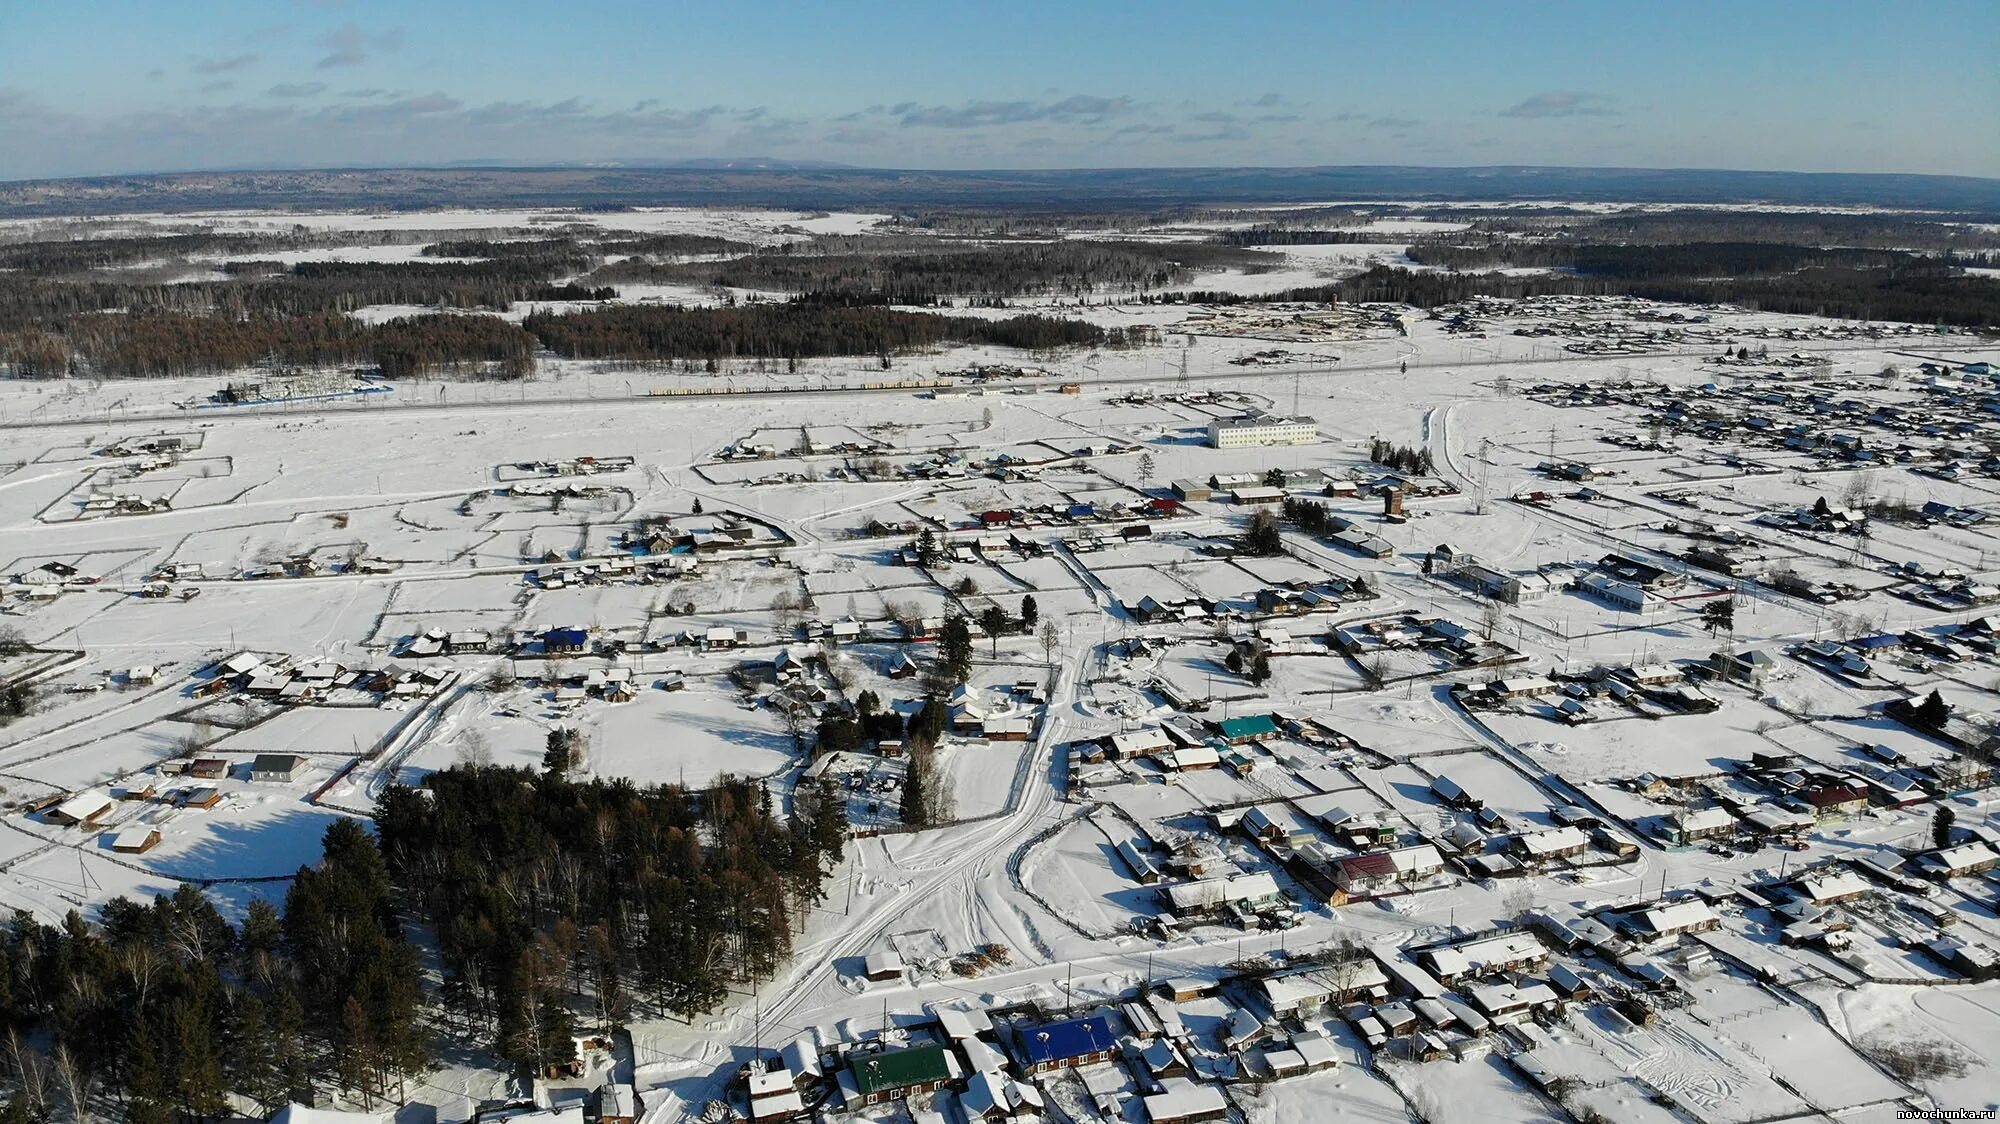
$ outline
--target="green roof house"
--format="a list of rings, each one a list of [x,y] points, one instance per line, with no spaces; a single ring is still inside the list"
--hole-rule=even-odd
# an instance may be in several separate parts
[[[949,1056],[944,1046],[934,1044],[879,1052],[857,1052],[850,1055],[843,1091],[848,1094],[849,1109],[873,1105],[919,1093],[937,1090],[946,1084],[952,1076]]]
[[[1229,744],[1235,745],[1275,736],[1280,732],[1274,719],[1269,715],[1251,715],[1222,721],[1213,725],[1222,738]]]

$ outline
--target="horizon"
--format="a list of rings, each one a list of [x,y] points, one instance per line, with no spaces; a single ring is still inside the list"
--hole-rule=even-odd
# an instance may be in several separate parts
[[[839,9],[761,3],[715,10],[616,3],[568,14],[556,35],[526,5],[441,3],[412,9],[366,0],[257,9],[203,0],[169,8],[129,3],[0,12],[0,36],[29,47],[0,81],[0,178],[9,181],[222,171],[637,166],[753,159],[935,172],[1317,167],[1543,167],[2000,177],[2000,146],[1967,141],[2000,135],[2000,77],[1974,66],[1938,74],[1936,43],[1990,41],[2000,22],[1989,4],[1690,4],[1663,11],[1567,3],[1504,12],[1461,1],[1410,9],[1321,9],[1287,2],[1219,26],[1212,10],[1176,1],[1145,10],[1029,3],[1001,14],[952,8],[870,25]]]
[[[1055,176],[1075,174],[1407,170],[1431,172],[1534,171],[1600,173],[1636,173],[1842,177],[1956,180],[2000,184],[2000,176],[1898,171],[1858,172],[1781,168],[1604,164],[1438,163],[1263,164],[1247,163],[1120,165],[935,167],[914,164],[877,165],[751,155],[721,155],[671,160],[640,157],[524,162],[470,158],[437,163],[253,164],[201,167],[168,167],[58,176],[0,177],[0,183],[66,182],[121,178],[294,173],[487,172],[633,171],[638,172],[707,171],[756,174],[761,172],[906,173],[953,176],[996,175],[1021,176]]]

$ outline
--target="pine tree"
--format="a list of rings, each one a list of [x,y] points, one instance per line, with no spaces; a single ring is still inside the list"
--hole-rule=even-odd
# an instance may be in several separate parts
[[[278,1038],[263,1000],[255,995],[240,991],[232,995],[227,1040],[231,1087],[256,1102],[267,1111],[275,1111],[286,1103],[288,1093],[278,1059]]]
[[[1020,620],[1022,632],[1033,632],[1039,619],[1039,611],[1037,601],[1031,593],[1023,596],[1020,607]]]
[[[1913,716],[1916,723],[1932,729],[1942,729],[1947,725],[1953,710],[1952,706],[1945,700],[1936,688],[1915,708]]]
[[[945,670],[953,684],[963,684],[970,676],[973,660],[972,643],[968,624],[962,615],[954,613],[945,619],[940,641],[940,651]]]
[[[219,1115],[227,1106],[227,1092],[217,1042],[216,1027],[204,1000],[184,997],[168,1006],[168,1016],[175,1057],[175,1097],[183,1112],[199,1120]]]
[[[1283,553],[1283,542],[1277,518],[1268,510],[1258,510],[1252,517],[1243,538],[1243,549],[1246,554],[1259,557],[1274,556]]]
[[[1934,814],[1932,826],[1932,839],[1934,847],[1941,850],[1950,846],[1952,842],[1956,815],[1954,810],[1947,806],[1940,806]]]
[[[1010,622],[1006,612],[996,605],[992,605],[983,611],[980,618],[981,627],[989,634],[992,654],[997,658],[997,642],[1000,635],[1008,630]]]

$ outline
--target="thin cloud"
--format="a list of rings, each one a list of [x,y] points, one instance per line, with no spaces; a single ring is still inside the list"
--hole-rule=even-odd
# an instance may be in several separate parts
[[[1378,116],[1367,121],[1366,127],[1372,129],[1406,129],[1415,127],[1421,124],[1420,120],[1388,116]]]
[[[1090,95],[1074,95],[1056,102],[1010,101],[972,101],[959,106],[924,106],[905,102],[889,109],[905,127],[964,129],[1033,122],[1092,123],[1131,111],[1133,104],[1129,97],[1102,97]]]
[[[367,60],[371,51],[393,51],[401,45],[401,29],[391,29],[385,32],[372,34],[364,31],[357,24],[350,22],[322,34],[317,41],[328,53],[315,64],[321,69],[355,66]]]
[[[197,73],[208,75],[225,73],[249,67],[259,61],[260,55],[254,52],[224,57],[196,59],[193,67]]]
[[[1535,119],[1583,116],[1614,116],[1618,112],[1608,105],[1609,100],[1605,95],[1586,92],[1547,92],[1534,95],[1513,106],[1500,111],[1502,117]]]
[[[879,129],[861,128],[856,129],[844,128],[837,128],[828,133],[825,138],[828,143],[852,146],[865,146],[879,144],[887,140],[887,134]]]
[[[267,97],[293,99],[311,97],[324,92],[327,88],[326,83],[310,82],[308,83],[284,83],[272,86],[264,92]]]

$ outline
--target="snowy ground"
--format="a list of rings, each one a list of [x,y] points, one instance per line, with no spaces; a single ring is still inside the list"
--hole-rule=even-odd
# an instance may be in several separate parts
[[[1993,711],[2000,664],[1982,655],[1927,668],[1885,659],[1871,679],[1844,681],[1781,652],[1801,639],[1954,625],[1978,614],[1898,598],[1889,569],[1912,560],[1993,580],[1989,531],[1885,524],[1862,546],[1755,527],[1756,514],[1849,493],[1995,509],[1991,478],[1934,479],[1902,465],[1832,466],[1743,437],[1640,452],[1603,439],[1647,433],[1638,405],[1560,406],[1529,387],[1655,381],[1668,399],[1751,372],[1704,363],[1729,338],[1827,356],[1835,379],[1928,355],[1988,359],[1956,338],[1826,338],[1809,318],[1713,309],[1706,336],[1623,356],[1564,350],[1585,337],[1512,336],[1581,314],[1566,304],[1487,313],[1476,338],[1430,320],[1303,344],[1214,333],[1201,308],[1128,304],[1025,301],[1108,325],[1161,327],[1168,347],[1047,357],[976,348],[873,361],[807,361],[795,376],[729,364],[716,374],[550,361],[524,383],[420,383],[352,404],[182,411],[223,379],[0,384],[0,564],[11,577],[60,560],[99,580],[43,601],[8,583],[0,620],[51,651],[43,710],[0,729],[0,905],[50,917],[199,878],[231,913],[282,890],[336,814],[365,815],[384,786],[469,760],[538,768],[551,727],[583,728],[589,775],[698,785],[724,773],[764,778],[782,796],[799,773],[794,733],[770,699],[782,595],[813,598],[791,623],[852,617],[866,628],[813,682],[914,711],[921,681],[891,676],[909,645],[887,615],[1037,604],[1057,640],[978,641],[975,687],[1054,682],[1045,708],[1007,701],[1005,713],[1036,721],[1030,742],[952,737],[940,754],[962,824],[858,839],[780,976],[691,1026],[643,1019],[633,1031],[652,1124],[719,1097],[736,1061],[815,1026],[832,1036],[940,999],[1076,991],[1113,998],[1146,981],[1349,937],[1395,943],[1485,928],[1519,904],[1593,909],[1685,888],[1768,882],[1787,866],[1922,847],[1932,806],[1873,811],[1817,828],[1804,853],[1660,847],[1647,832],[1677,803],[1616,782],[1719,771],[1760,752],[1790,751],[1825,769],[1854,769],[1860,744],[1889,743],[1919,766],[1949,760],[1949,749],[1880,715],[1882,701],[1936,686],[1966,714]],[[1944,1107],[1993,1103],[1993,987],[1872,984],[1834,958],[1781,948],[1761,925],[1733,915],[1718,943],[1796,965],[1799,990],[1772,989],[1729,966],[1685,982],[1691,1003],[1638,1032],[1581,1006],[1535,1052],[1580,1083],[1575,1104],[1616,1120],[1872,1119],[1909,1090],[1853,1051],[1883,1033],[1947,1042],[1967,1056],[1963,1073],[1919,1082]],[[1644,843],[1636,860],[1491,884],[1448,873],[1417,895],[1331,908],[1239,833],[1220,848],[1232,868],[1275,874],[1301,907],[1298,929],[1260,932],[1204,923],[1165,943],[1132,932],[1164,911],[1113,850],[1151,834],[1209,831],[1213,811],[1387,811],[1405,844],[1460,820],[1429,788],[1448,773],[1517,827],[1550,827],[1551,805],[1585,799]],[[896,564],[908,534],[866,538],[867,525],[918,522],[970,544],[981,511],[1093,503],[1102,511],[1163,494],[1169,481],[1281,468],[1373,478],[1367,443],[1377,437],[1428,451],[1457,494],[1408,499],[1406,522],[1381,522],[1379,498],[1328,499],[1331,509],[1394,547],[1379,560],[1290,532],[1283,558],[1223,558],[1247,514],[1219,500],[1197,501],[1128,543],[1113,523],[1016,528],[1041,554],[998,549],[935,571]],[[1629,613],[1568,590],[1503,610],[1421,566],[1442,543],[1511,573],[1579,574],[1613,550],[1659,559],[1687,548],[1660,525],[1696,517],[1752,533],[1813,577],[1854,583],[1861,598],[1831,607],[1744,583],[1731,636],[1704,626],[1697,599]],[[1344,1021],[1328,1018],[1343,1061],[1334,1071],[1235,1091],[1249,1121],[1561,1119],[1499,1052],[1421,1065],[1370,1053]],[[1697,660],[1725,645],[1773,651],[1776,673],[1761,689],[1705,684],[1717,710],[1684,715],[1593,699],[1594,722],[1568,726],[1537,702],[1469,714],[1450,690],[1510,675]],[[1166,775],[1152,762],[1120,762],[1080,785],[1064,750],[1173,716],[1159,684],[1224,718],[1279,712],[1351,741],[1282,737],[1242,752],[1251,767]],[[439,667],[446,685],[381,705],[338,707],[195,698],[208,664],[246,650],[272,660]],[[1225,641],[1250,638],[1255,621],[1138,622],[1117,606],[1149,597],[1246,610],[1261,589],[1363,579],[1376,596],[1282,622],[1311,654],[1279,655],[1264,685],[1227,670]],[[23,806],[55,793],[171,786],[154,769],[194,746],[233,763],[214,809],[122,800],[106,822],[159,827],[159,846],[131,857]],[[531,570],[632,558],[617,536],[645,518],[692,526],[727,510],[756,521],[756,549],[702,554],[692,573],[545,588]],[[1518,649],[1527,659],[1506,668],[1465,668],[1435,651],[1395,653],[1384,690],[1325,646],[1333,626],[1406,616],[1441,617]],[[588,216],[601,227],[772,240],[877,229],[885,216],[678,210]],[[786,446],[803,425],[819,439],[879,441],[893,464],[921,466],[948,449],[974,465],[965,477],[859,482],[840,455],[721,462],[717,451],[745,437]],[[106,445],[166,431],[200,441],[180,464],[117,485],[174,499],[166,512],[109,518],[82,509],[91,481],[136,459],[98,455]],[[1268,291],[1361,270],[1399,245],[1273,249],[1277,271],[1199,278],[1188,288]],[[596,497],[495,496],[522,460],[632,456]],[[1208,419],[1258,407],[1314,416],[1321,442],[1218,452],[1199,440]],[[869,952],[920,946],[948,959],[995,942],[1012,960],[974,980],[943,971],[869,984],[857,969]],[[329,229],[494,231],[577,215],[497,212],[295,217]],[[644,649],[560,665],[500,654],[513,633],[571,625]],[[977,361],[1040,366],[1049,374],[965,398],[859,385],[959,371]],[[858,823],[892,830],[902,763],[861,754],[841,767]],[[542,676],[627,668],[633,700],[557,700]],[[1959,936],[2000,943],[1991,884],[1966,879],[1953,899]],[[491,631],[493,651],[405,660],[401,646],[431,629]],[[1052,458],[1111,441],[1143,450],[1064,461],[1025,481],[981,475],[986,457]],[[291,784],[252,783],[243,768],[263,752],[305,753],[309,767]],[[309,553],[332,564],[321,576],[242,580],[242,572]],[[1596,467],[1595,500],[1537,471],[1552,456]],[[245,230],[296,218],[247,214],[134,218]],[[1994,831],[1996,803],[1979,793],[1955,803],[1961,830]],[[1189,1023],[1210,1039],[1241,996],[1185,1005]],[[744,646],[710,653],[679,641],[719,625],[744,634]],[[1852,392],[1907,406],[1922,400],[1912,381],[1863,387]],[[1230,362],[1276,345],[1314,358],[1268,368]],[[1609,304],[1591,321],[1641,330],[1643,307]],[[137,593],[168,562],[184,567],[165,599]],[[1690,590],[1712,598],[1735,584],[1691,569]],[[1176,642],[1137,657],[1113,650],[1140,636]],[[1718,790],[1766,800],[1751,779],[1727,777]],[[1534,487],[1563,493],[1546,506],[1507,500]],[[1923,954],[1877,946],[1907,971]],[[481,1089],[472,1068],[439,1083]]]

